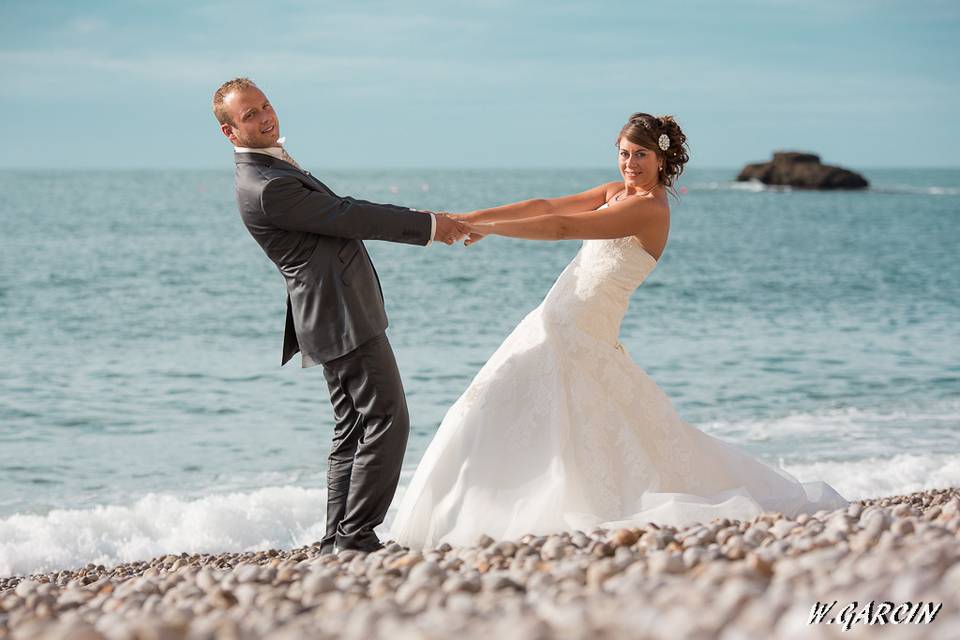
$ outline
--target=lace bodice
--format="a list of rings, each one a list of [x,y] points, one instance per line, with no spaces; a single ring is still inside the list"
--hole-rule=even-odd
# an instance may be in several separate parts
[[[658,261],[643,248],[634,236],[607,240],[585,240],[579,252],[558,278],[542,303],[545,323],[560,328],[575,324],[578,329],[613,346],[617,346],[621,322],[626,313],[631,295],[656,267]]]

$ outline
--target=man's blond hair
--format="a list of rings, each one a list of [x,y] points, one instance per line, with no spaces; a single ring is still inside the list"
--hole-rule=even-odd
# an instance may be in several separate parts
[[[215,92],[213,98],[213,111],[215,116],[220,124],[228,124],[235,127],[235,124],[227,113],[225,108],[224,101],[227,95],[234,91],[244,90],[256,86],[248,77],[237,77],[222,84]]]

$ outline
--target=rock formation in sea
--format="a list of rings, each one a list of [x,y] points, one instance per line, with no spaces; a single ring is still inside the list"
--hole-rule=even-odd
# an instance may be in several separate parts
[[[836,166],[821,164],[819,156],[815,154],[791,151],[774,152],[772,161],[748,164],[742,169],[737,177],[737,181],[757,180],[767,185],[788,186],[798,188],[827,190],[844,189],[863,189],[869,186],[868,181],[861,175],[853,171]]]

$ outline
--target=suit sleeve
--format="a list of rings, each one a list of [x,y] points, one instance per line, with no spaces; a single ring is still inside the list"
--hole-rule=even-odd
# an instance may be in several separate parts
[[[401,243],[427,245],[431,238],[431,215],[392,205],[379,204],[347,197],[341,197],[309,189],[292,177],[276,177],[267,182],[261,194],[261,207],[267,220],[278,228],[330,236],[363,240],[381,240]]]
[[[435,238],[436,232],[436,213],[432,212],[420,212],[423,213],[428,213],[430,220],[430,226],[428,234],[428,239],[424,246],[429,246]],[[406,212],[415,210],[405,207],[399,207],[395,205],[383,204],[382,206],[394,208],[396,210]],[[347,198],[355,202],[366,204],[376,204],[363,200]]]

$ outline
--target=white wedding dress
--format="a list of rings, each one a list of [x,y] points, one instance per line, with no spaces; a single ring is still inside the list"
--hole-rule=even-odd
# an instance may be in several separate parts
[[[679,527],[716,518],[748,519],[763,511],[778,511],[788,515],[845,507],[849,503],[825,482],[800,482],[784,470],[774,468],[684,422],[662,390],[627,354],[617,337],[631,295],[658,264],[633,236],[614,240],[588,240],[557,280],[541,304],[521,321],[446,414],[401,499],[388,533],[400,544],[413,548],[473,544],[482,533],[497,539],[517,539],[525,534],[638,526],[650,521]]]

